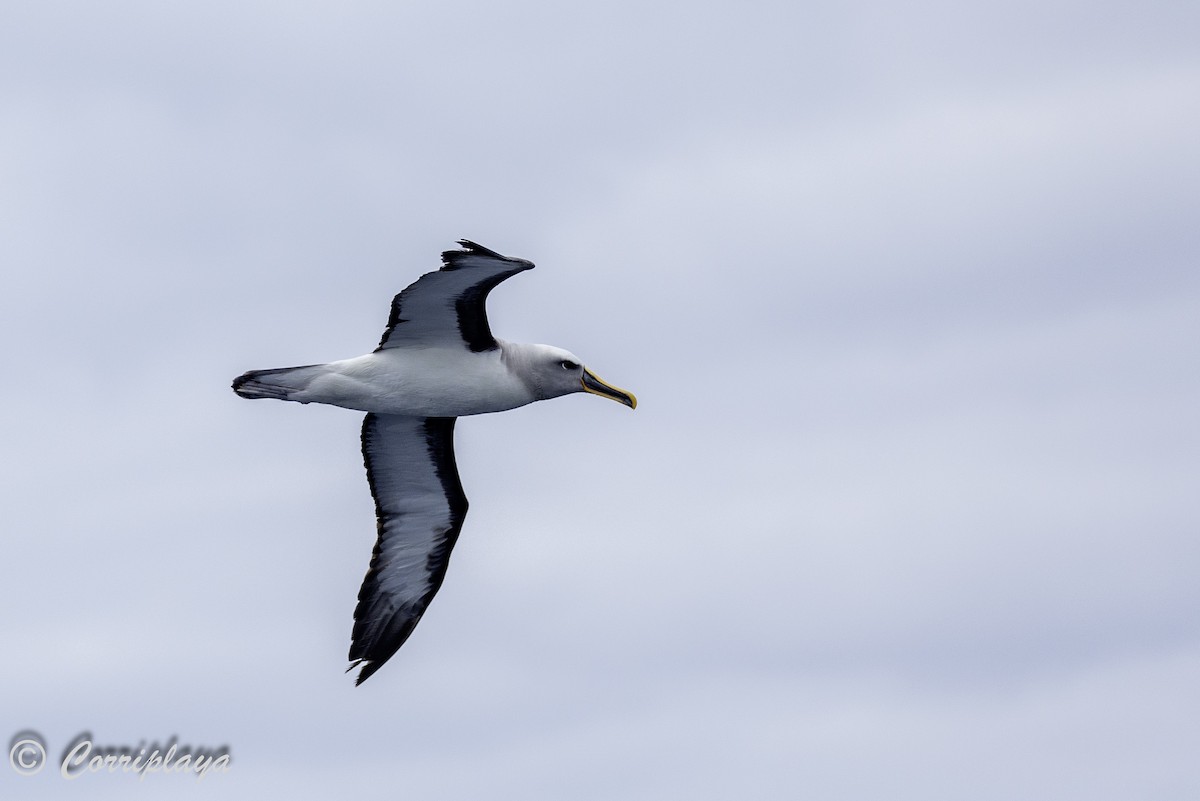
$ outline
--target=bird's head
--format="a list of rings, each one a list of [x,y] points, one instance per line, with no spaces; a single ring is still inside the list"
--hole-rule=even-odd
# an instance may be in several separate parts
[[[575,355],[563,349],[545,345],[527,346],[525,365],[529,379],[542,400],[578,392],[587,392],[617,401],[634,409],[637,404],[636,397],[631,393],[607,383],[586,368]]]

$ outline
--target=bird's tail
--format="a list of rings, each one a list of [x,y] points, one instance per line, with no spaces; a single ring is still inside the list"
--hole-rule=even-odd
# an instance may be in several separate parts
[[[305,366],[248,371],[234,380],[231,387],[241,398],[254,399],[268,398],[283,400],[299,400],[293,395],[305,389],[314,378],[326,372],[325,365],[309,365]]]

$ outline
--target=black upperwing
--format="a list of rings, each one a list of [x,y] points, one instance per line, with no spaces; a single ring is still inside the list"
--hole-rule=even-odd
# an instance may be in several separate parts
[[[387,328],[376,350],[413,345],[443,345],[462,344],[474,353],[498,348],[489,326],[486,311],[486,299],[489,292],[507,278],[534,267],[530,261],[507,257],[467,240],[459,240],[464,249],[442,253],[442,269],[424,275],[396,296],[393,300]]]

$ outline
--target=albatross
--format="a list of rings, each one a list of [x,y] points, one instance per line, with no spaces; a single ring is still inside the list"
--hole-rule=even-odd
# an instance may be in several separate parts
[[[510,343],[493,337],[484,308],[489,292],[503,281],[535,266],[527,260],[507,257],[468,240],[458,240],[463,249],[443,252],[441,269],[424,275],[393,298],[387,327],[377,348],[367,355],[331,363],[249,371],[234,380],[231,388],[241,397],[327,404],[365,412],[361,436],[362,451],[377,518],[377,538],[370,565],[358,596],[347,672],[358,667],[357,686],[385,665],[409,637],[444,580],[450,555],[469,507],[459,478],[452,444],[456,417],[502,411],[578,392],[591,393],[636,408],[635,396],[600,379],[572,353],[550,345]]]

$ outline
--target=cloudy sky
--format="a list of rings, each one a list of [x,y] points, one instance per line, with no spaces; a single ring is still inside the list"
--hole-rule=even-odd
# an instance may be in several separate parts
[[[327,798],[381,792],[396,798],[548,800],[798,798],[840,801],[1200,798],[1200,368],[1200,6],[1181,2],[542,3],[10,2],[0,5],[0,331],[6,344],[2,436],[4,662],[0,668],[0,738],[35,728],[55,761],[82,730],[109,745],[164,739],[231,748],[232,771],[208,778],[0,774],[0,795],[27,798]],[[636,411],[583,395],[459,422],[458,460],[472,508],[441,593],[402,652],[361,688],[343,673],[355,599],[374,541],[373,511],[356,442],[361,416],[346,410],[238,400],[228,382],[243,370],[334,360],[370,351],[384,328],[390,299],[462,236],[539,264],[492,294],[492,328],[505,339],[562,345],[641,400]]]

